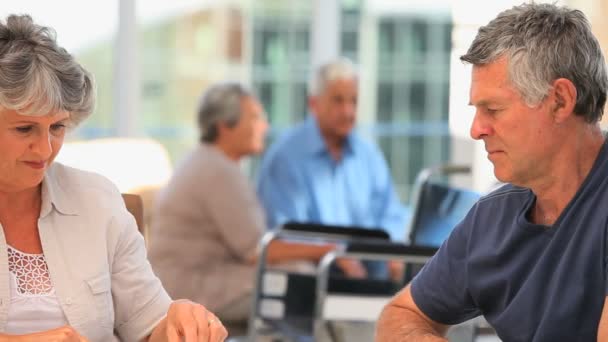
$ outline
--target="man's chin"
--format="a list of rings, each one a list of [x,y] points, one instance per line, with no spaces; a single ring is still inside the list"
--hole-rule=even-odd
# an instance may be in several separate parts
[[[497,180],[503,183],[512,183],[513,179],[512,173],[511,175],[503,170],[494,167],[494,175]]]
[[[251,150],[250,155],[255,156],[257,156],[263,153],[264,151],[265,146],[258,146],[260,147],[256,147]]]
[[[346,139],[352,131],[352,127],[348,128],[346,128],[337,130],[335,133],[338,138],[342,139]]]

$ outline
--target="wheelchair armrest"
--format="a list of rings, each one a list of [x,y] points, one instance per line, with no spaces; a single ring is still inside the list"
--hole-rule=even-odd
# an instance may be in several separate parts
[[[380,243],[362,242],[356,241],[358,242],[352,242],[347,245],[345,250],[346,254],[361,253],[369,254],[388,255],[398,256],[402,255],[405,256],[409,255],[414,256],[423,256],[432,257],[438,249],[434,247],[405,245],[401,243],[390,243],[392,242]]]
[[[369,228],[332,225],[325,225],[313,223],[289,222],[280,227],[280,232],[293,233],[309,233],[323,235],[329,235],[345,239],[371,239],[390,240],[389,234],[384,230],[377,228]]]

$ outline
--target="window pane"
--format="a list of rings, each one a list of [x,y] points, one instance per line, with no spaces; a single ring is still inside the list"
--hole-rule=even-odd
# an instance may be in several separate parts
[[[391,122],[393,118],[393,88],[392,84],[388,83],[380,83],[378,87],[377,97],[378,105],[378,122]]]
[[[441,21],[434,12],[427,15],[419,13],[414,14],[406,12],[401,14],[390,13],[378,19],[378,48],[377,77],[379,81],[376,97],[377,101],[376,108],[378,121],[390,124],[381,126],[379,139],[386,154],[397,186],[404,199],[408,196],[412,185],[418,172],[424,168],[449,159],[448,110],[449,59],[451,46],[451,28],[451,23]],[[449,20],[450,16],[445,15],[445,20]]]
[[[421,82],[416,82],[411,84],[410,91],[410,116],[412,121],[422,121],[425,119],[426,103],[427,98],[426,89],[426,84]]]

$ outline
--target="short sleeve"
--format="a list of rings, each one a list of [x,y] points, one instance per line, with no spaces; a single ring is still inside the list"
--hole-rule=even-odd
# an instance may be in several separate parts
[[[469,214],[466,219],[457,226],[449,237],[442,245],[436,254],[423,268],[412,281],[411,288],[412,296],[417,306],[431,319],[439,323],[452,325],[457,324],[472,318],[480,314],[469,293],[467,283],[467,255],[468,238],[472,222]]]

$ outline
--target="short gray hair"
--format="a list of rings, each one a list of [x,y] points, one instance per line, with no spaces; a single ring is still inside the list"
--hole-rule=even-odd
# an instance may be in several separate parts
[[[55,31],[50,28],[37,25],[29,15],[9,15],[4,23],[0,22],[0,106],[10,110],[14,110],[23,115],[41,116],[60,111],[66,111],[70,113],[69,126],[73,127],[88,117],[93,110],[95,99],[94,83],[91,75],[64,49],[57,45]]]
[[[510,80],[529,106],[536,105],[547,95],[553,81],[559,78],[565,78],[573,82],[577,90],[577,97],[574,112],[584,117],[587,122],[592,123],[598,122],[603,114],[608,84],[605,61],[599,43],[592,33],[589,22],[581,11],[549,4],[524,4],[502,12],[486,26],[480,28],[476,37],[466,54],[461,56],[461,60],[476,65],[488,64],[503,56],[508,58]]]
[[[244,86],[238,83],[232,82],[220,83],[210,86],[203,94],[200,99],[197,111],[197,119],[200,132],[200,138],[201,142],[214,143],[218,136],[218,123],[224,123],[229,127],[233,127],[238,123],[242,111],[241,107],[242,99],[248,97],[253,97],[252,93]]]
[[[337,59],[326,63],[318,67],[311,82],[309,88],[309,95],[315,96],[320,95],[331,81],[342,79],[356,79],[358,75],[357,67],[349,58],[341,57]]]

